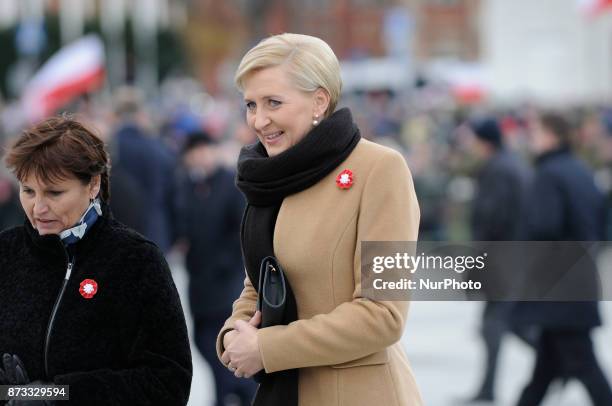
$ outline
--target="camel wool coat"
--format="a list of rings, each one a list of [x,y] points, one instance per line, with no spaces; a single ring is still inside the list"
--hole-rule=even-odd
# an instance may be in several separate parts
[[[298,320],[289,324],[258,329],[258,340],[265,371],[269,373],[299,367],[299,406],[420,406],[422,402],[415,379],[400,343],[407,316],[408,302],[394,301],[383,302],[371,301],[361,296],[361,241],[417,241],[420,214],[411,175],[403,157],[397,152],[369,141],[362,139],[344,162],[314,186],[285,198],[278,214],[274,234],[274,251],[290,282],[297,304]],[[216,342],[219,358],[224,350],[222,342],[223,335],[233,328],[234,321],[251,319],[256,309],[257,294],[247,276],[241,296],[234,302],[232,314],[223,327]],[[353,171],[353,186],[342,190],[336,183],[336,176],[345,169]]]

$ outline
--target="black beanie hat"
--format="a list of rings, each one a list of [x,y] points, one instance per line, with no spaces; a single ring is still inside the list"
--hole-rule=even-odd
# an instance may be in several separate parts
[[[491,144],[496,147],[501,147],[502,143],[502,133],[500,128],[496,120],[492,118],[483,118],[485,119],[471,120],[469,124],[471,129],[478,138]]]
[[[207,132],[203,131],[195,131],[188,134],[184,143],[181,150],[181,155],[185,155],[185,154],[193,149],[202,145],[212,145],[217,143],[215,139],[210,136]]]

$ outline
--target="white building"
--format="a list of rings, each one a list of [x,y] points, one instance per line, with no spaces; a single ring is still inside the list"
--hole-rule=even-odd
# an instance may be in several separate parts
[[[552,104],[612,101],[612,9],[596,16],[588,16],[582,8],[579,0],[484,0],[481,4],[480,28],[481,54],[490,94],[493,101],[514,102],[527,100]]]

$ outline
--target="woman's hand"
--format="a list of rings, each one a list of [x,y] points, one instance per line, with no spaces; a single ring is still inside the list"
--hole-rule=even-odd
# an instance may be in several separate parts
[[[247,322],[241,320],[235,321],[235,334],[229,339],[229,343],[222,357],[229,358],[228,367],[234,373],[236,377],[242,377],[249,378],[263,368],[263,363],[260,355],[257,334],[257,327],[261,321],[261,314],[258,310],[253,317]]]
[[[227,348],[236,336],[239,333],[235,330],[231,330],[226,333],[225,334],[223,338],[223,345],[224,349],[228,349]],[[227,362],[229,362],[229,359],[224,362],[227,366]],[[225,352],[224,352],[222,358],[227,353]]]
[[[234,340],[238,333],[236,330],[231,330],[227,332],[226,332],[224,336],[223,337],[223,346],[225,350],[224,351],[221,356],[221,360],[224,366],[225,365],[228,369],[232,370],[232,368],[229,364],[230,360],[229,354],[227,351],[227,349],[233,340]]]
[[[223,345],[224,351],[221,357],[222,363],[227,366],[230,362],[229,355],[226,350],[230,344],[239,333],[235,330],[229,330],[223,337]],[[259,325],[261,321],[261,311],[257,311],[249,321],[249,324],[255,327]]]

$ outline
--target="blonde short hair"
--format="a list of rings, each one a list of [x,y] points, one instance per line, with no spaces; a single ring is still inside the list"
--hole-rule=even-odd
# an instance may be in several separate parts
[[[339,63],[337,57],[326,42],[316,37],[301,34],[285,33],[266,38],[248,51],[242,59],[235,75],[235,83],[240,91],[244,91],[244,80],[249,74],[265,68],[283,65],[287,68],[289,76],[298,89],[305,92],[313,92],[320,88],[326,90],[330,97],[330,103],[324,115],[329,116],[335,109],[339,100],[342,86]]]

